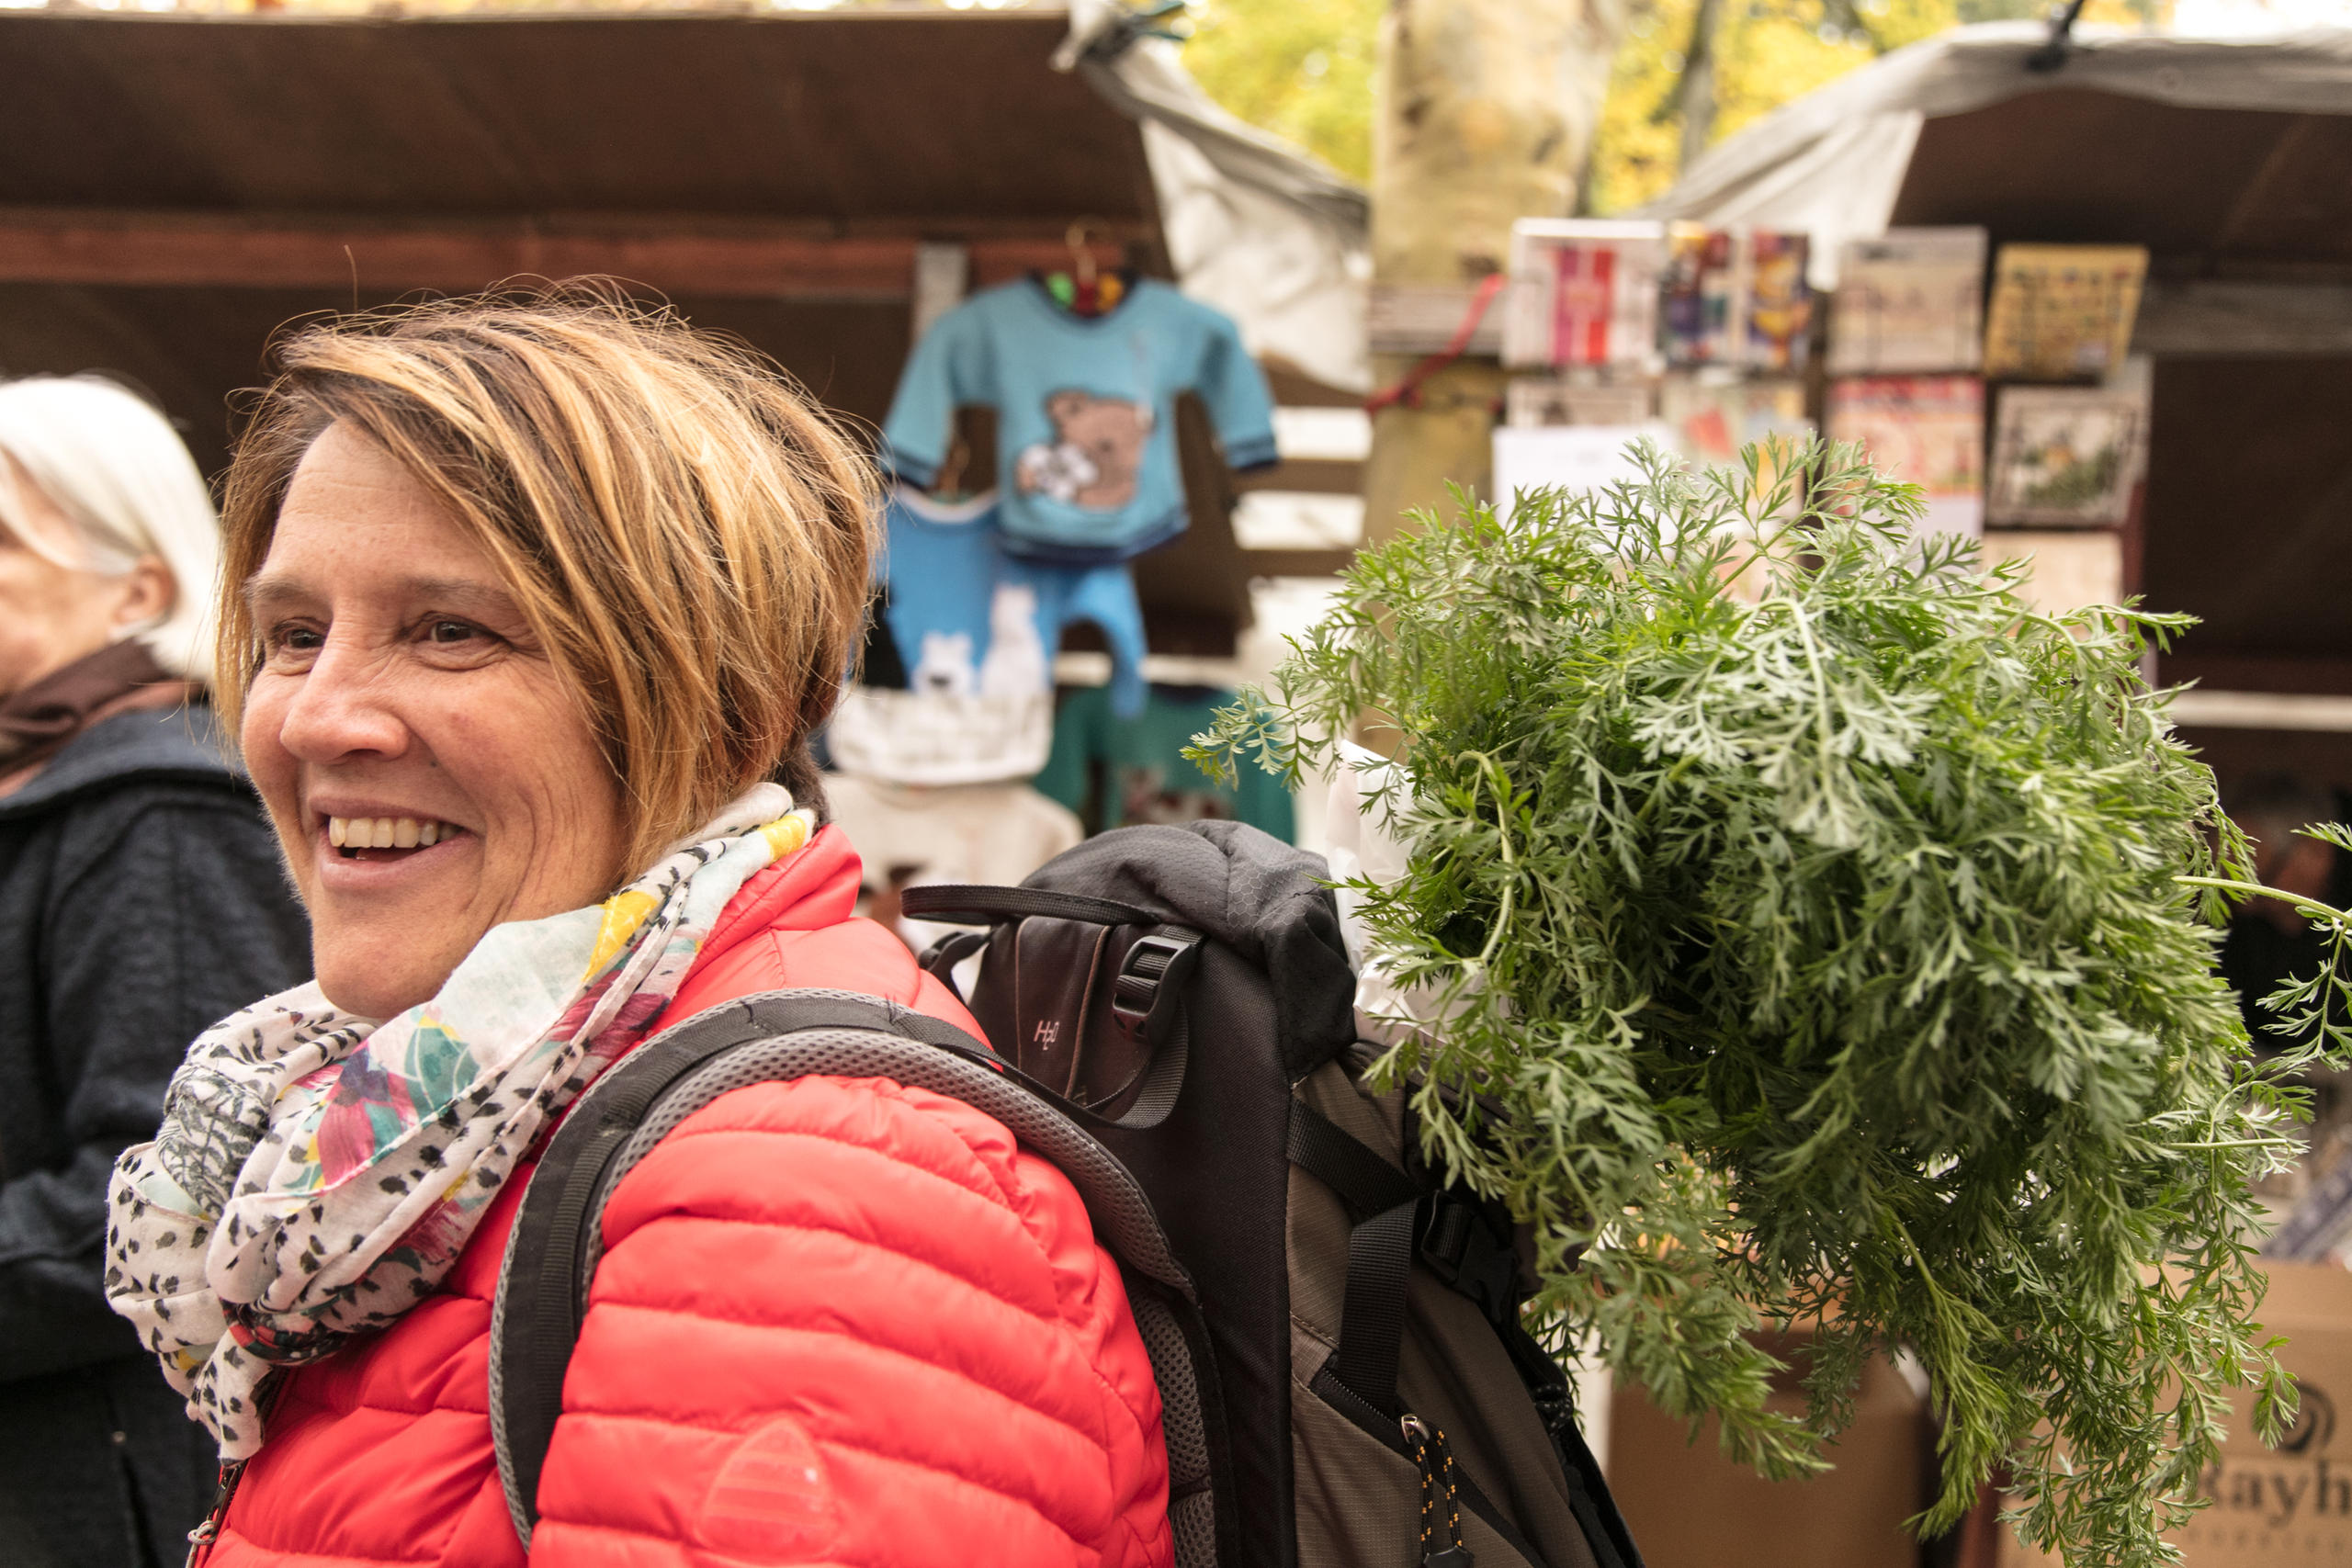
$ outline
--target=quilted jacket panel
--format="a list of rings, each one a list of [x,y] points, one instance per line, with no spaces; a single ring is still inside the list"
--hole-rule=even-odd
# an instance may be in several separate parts
[[[498,1269],[524,1180],[511,1180],[439,1292],[384,1334],[300,1371],[286,1385],[267,1444],[247,1471],[205,1568],[725,1568],[737,1564],[1046,1564],[1159,1568],[1172,1562],[1157,1389],[1120,1282],[1069,1181],[971,1106],[884,1079],[814,1078],[734,1090],[687,1120],[620,1183],[604,1217],[605,1246],[539,1492],[540,1520],[527,1558],[508,1522],[487,1418],[488,1328]],[[679,1017],[751,991],[817,985],[881,995],[978,1032],[960,1006],[881,928],[852,918],[858,862],[836,829],[752,881],[731,901],[671,1010]]]

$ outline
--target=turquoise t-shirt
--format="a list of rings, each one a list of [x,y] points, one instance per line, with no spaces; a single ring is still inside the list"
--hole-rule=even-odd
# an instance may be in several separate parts
[[[1155,280],[1142,280],[1107,314],[1086,319],[1059,308],[1035,279],[1025,278],[979,292],[937,322],[909,358],[884,428],[886,461],[901,480],[928,489],[948,450],[957,407],[980,404],[997,410],[1000,525],[1005,548],[1012,554],[1077,564],[1124,561],[1174,538],[1188,522],[1175,435],[1174,400],[1188,389],[1202,398],[1230,466],[1239,471],[1276,461],[1269,389],[1229,318]]]
[[[1175,824],[1201,819],[1235,819],[1252,825],[1288,843],[1295,832],[1294,799],[1284,784],[1244,757],[1232,787],[1212,778],[1182,754],[1196,733],[1208,728],[1216,712],[1233,702],[1233,693],[1211,688],[1154,685],[1142,716],[1124,721],[1114,715],[1105,688],[1083,688],[1066,696],[1056,717],[1050,760],[1032,784],[1041,793],[1075,811],[1091,831],[1148,823]]]

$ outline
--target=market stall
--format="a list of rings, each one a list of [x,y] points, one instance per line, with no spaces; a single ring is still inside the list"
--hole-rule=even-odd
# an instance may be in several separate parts
[[[2343,608],[2352,583],[2352,463],[2338,434],[2352,419],[2352,190],[2341,174],[2352,153],[2352,32],[2229,42],[2084,31],[2052,52],[2043,28],[1987,23],[1896,53],[1762,119],[1711,151],[1651,212],[1659,217],[1809,231],[1815,285],[1836,290],[1846,242],[1903,228],[1981,228],[1990,253],[2022,243],[2143,247],[2145,288],[2131,321],[2130,352],[2153,366],[2143,503],[2120,534],[2115,588],[2201,621],[2158,665],[2166,682],[2199,682],[2177,711],[2226,784],[2287,768],[2352,788],[2352,627]]]
[[[138,381],[175,414],[208,470],[225,457],[231,390],[252,382],[267,333],[300,315],[521,277],[609,274],[661,293],[698,323],[735,333],[781,360],[840,412],[878,425],[915,332],[970,289],[1071,265],[1074,222],[1098,262],[1166,279],[1232,264],[1235,234],[1262,261],[1259,289],[1188,275],[1185,287],[1240,318],[1248,340],[1306,399],[1361,374],[1362,343],[1317,279],[1344,271],[1362,228],[1362,194],[1307,159],[1219,114],[1160,54],[1116,33],[1113,18],[1029,6],[1016,12],[711,11],[414,17],[0,12],[0,368],[14,374],[104,367]],[[1144,590],[1169,647],[1229,648],[1253,570],[1329,561],[1242,560],[1223,515],[1229,488],[1211,451],[1191,435],[1183,443],[1196,523]]]
[[[1625,437],[1645,433],[1692,459],[1725,460],[1742,440],[1809,430],[1863,442],[1880,467],[1924,487],[1927,528],[1982,538],[1987,558],[2034,558],[2037,598],[2053,609],[2124,598],[2199,617],[2148,672],[2172,685],[2183,734],[2219,774],[2225,805],[2275,843],[2352,785],[2352,458],[2341,438],[2352,411],[2352,32],[2233,44],[2005,24],[1968,28],[1889,56],[1729,137],[1650,209],[1612,220],[1524,220],[1486,317],[1460,298],[1437,312],[1478,322],[1475,344],[1517,372],[1494,446],[1498,501],[1520,485],[1598,482],[1623,470]],[[1936,1444],[1922,1382],[1890,1366],[1865,1392],[1831,1475],[1793,1489],[1758,1483],[1626,1390],[1615,1403],[1611,1479],[1651,1560],[1666,1568],[1724,1559],[1891,1565],[1914,1560],[1898,1521],[1919,1503]],[[2304,1169],[2267,1196],[2285,1218],[2272,1252],[2281,1293],[2312,1328],[2290,1359],[2306,1383],[2342,1376],[2333,1323],[2352,1299],[2341,1271],[2289,1260],[2331,1258],[2352,1226],[2352,1164],[2324,1124]],[[2345,1549],[2340,1517],[2259,1517],[2249,1489],[2310,1487],[2333,1430],[2315,1426],[2274,1457],[2238,1433],[2211,1484],[2218,1506],[2181,1538],[2193,1564],[2316,1561]],[[1985,1565],[2015,1559],[1988,1506],[1928,1557]],[[1396,301],[1374,300],[1374,333],[1398,330]],[[2278,824],[2282,792],[2314,805]]]
[[[208,472],[225,462],[236,389],[254,385],[270,333],[309,316],[521,279],[603,275],[769,354],[876,442],[916,344],[962,307],[1029,295],[1081,345],[1094,312],[1212,322],[1200,342],[1146,333],[1171,367],[1140,402],[1069,403],[1057,434],[999,448],[999,419],[1024,416],[978,386],[939,386],[937,448],[897,476],[951,509],[996,488],[1024,496],[1051,476],[1010,471],[1026,448],[1051,456],[1065,479],[1103,457],[1087,449],[1124,412],[1146,457],[1151,531],[1094,577],[1022,584],[1054,600],[1021,676],[1043,718],[944,767],[896,767],[843,738],[885,786],[1017,786],[1046,765],[1056,699],[1091,710],[1111,679],[1120,712],[1072,723],[1055,792],[1097,826],[1156,809],[1240,810],[1188,778],[1135,795],[1118,782],[1147,675],[1188,714],[1231,683],[1255,579],[1331,570],[1353,537],[1349,509],[1362,439],[1344,425],[1366,374],[1360,321],[1363,194],[1313,161],[1219,111],[1124,7],[1085,4],[1011,11],[800,9],[457,16],[0,12],[0,375],[104,371],[141,388],[170,412]],[[1021,662],[1006,640],[989,663],[990,608],[902,592],[895,616],[907,648],[869,647],[869,679],[967,687]],[[977,854],[935,795],[898,798],[865,825],[884,876],[917,875],[944,854],[963,870],[1016,878],[1075,829],[1022,795],[1026,819],[1046,824],[1011,861]],[[1067,356],[1035,365],[1041,396],[1085,381]],[[941,581],[947,564],[907,561],[898,575]],[[934,749],[957,736],[929,717]],[[927,666],[924,643],[958,655]]]

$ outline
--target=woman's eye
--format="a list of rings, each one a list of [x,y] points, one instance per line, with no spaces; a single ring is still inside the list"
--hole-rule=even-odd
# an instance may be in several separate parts
[[[270,628],[266,638],[266,648],[273,652],[303,653],[314,652],[322,645],[323,637],[316,628],[299,625],[280,625]]]
[[[480,629],[465,622],[450,620],[435,620],[428,623],[425,629],[427,640],[438,645],[456,645],[481,637]]]

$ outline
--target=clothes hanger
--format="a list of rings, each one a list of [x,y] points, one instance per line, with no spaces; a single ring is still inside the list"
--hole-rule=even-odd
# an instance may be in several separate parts
[[[1123,268],[1105,274],[1100,272],[1089,239],[1112,237],[1109,226],[1098,218],[1081,217],[1067,228],[1064,241],[1072,256],[1071,270],[1052,272],[1043,280],[1047,292],[1064,310],[1089,319],[1109,313],[1125,298],[1129,287]]]
[[[952,436],[948,451],[939,468],[930,492],[937,500],[952,505],[970,499],[971,492],[963,488],[963,476],[969,462],[970,447],[959,431]]]

